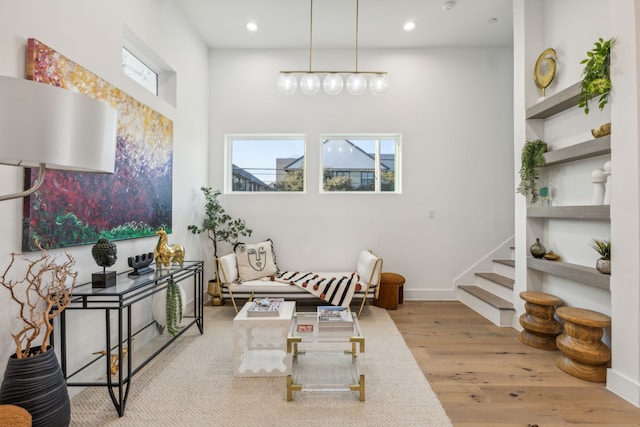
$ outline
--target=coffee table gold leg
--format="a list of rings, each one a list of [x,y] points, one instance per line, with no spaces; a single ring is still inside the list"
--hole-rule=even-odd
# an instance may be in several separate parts
[[[293,381],[292,375],[288,375],[287,378],[287,401],[292,401],[292,395],[293,391],[302,391],[302,385],[300,384],[294,384]]]
[[[353,391],[359,391],[359,395],[360,401],[365,401],[365,378],[364,374],[361,374],[359,384],[354,384],[350,385],[350,390]]]

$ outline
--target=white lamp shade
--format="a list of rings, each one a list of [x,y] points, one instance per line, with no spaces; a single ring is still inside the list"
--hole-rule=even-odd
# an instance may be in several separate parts
[[[316,74],[312,73],[307,73],[301,76],[300,83],[300,88],[303,93],[307,95],[312,95],[316,94],[319,90],[320,86],[320,79]]]
[[[323,87],[325,92],[330,95],[337,95],[341,93],[343,89],[344,85],[343,79],[339,74],[335,73],[330,73],[324,78],[323,83]]]
[[[377,95],[382,95],[388,89],[389,83],[387,75],[383,74],[377,74],[370,78],[369,87],[372,94]]]
[[[291,95],[295,93],[298,85],[297,80],[294,74],[290,73],[280,73],[277,84],[278,89],[282,94],[287,95]]]
[[[114,173],[115,165],[117,111],[104,102],[93,99],[85,95],[46,84],[23,79],[0,76],[0,164],[17,165],[27,167],[36,167],[44,163],[47,168],[91,172]]]
[[[361,74],[353,74],[348,77],[346,84],[347,90],[351,95],[360,95],[365,92],[367,86],[367,82],[365,76]]]

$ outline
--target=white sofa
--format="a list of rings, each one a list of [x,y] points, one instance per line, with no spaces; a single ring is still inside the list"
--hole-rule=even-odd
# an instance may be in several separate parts
[[[228,298],[232,301],[234,308],[238,313],[237,300],[251,300],[258,297],[279,297],[288,300],[319,300],[317,296],[298,286],[267,277],[241,282],[239,278],[236,254],[232,253],[217,259],[220,275],[223,297]],[[359,303],[358,316],[360,315],[364,306],[367,301],[372,301],[378,297],[380,278],[382,270],[383,260],[368,250],[362,250],[359,255],[352,272],[313,272],[320,277],[345,276],[354,273],[358,273],[360,288],[355,290],[351,303]],[[314,271],[307,268],[299,271]]]

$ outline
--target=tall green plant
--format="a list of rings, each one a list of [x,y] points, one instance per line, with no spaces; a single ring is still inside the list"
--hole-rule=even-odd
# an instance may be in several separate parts
[[[601,111],[608,102],[608,98],[612,85],[609,72],[611,49],[614,42],[614,38],[605,41],[600,37],[593,49],[587,52],[587,58],[583,59],[580,64],[586,64],[582,74],[581,91],[578,106],[584,109],[584,114],[589,114],[589,102],[595,97],[599,96],[598,103],[599,108]]]
[[[213,191],[210,187],[200,187],[205,197],[206,202],[205,207],[205,216],[201,226],[193,225],[188,225],[188,230],[195,234],[206,233],[213,245],[215,259],[218,258],[218,242],[227,242],[233,244],[237,243],[239,236],[250,236],[253,231],[246,226],[245,220],[241,219],[234,219],[225,211],[217,197],[222,193],[218,190]]]
[[[545,162],[544,154],[547,150],[547,144],[539,139],[532,141],[527,141],[522,148],[521,157],[521,167],[519,172],[521,181],[516,191],[526,197],[529,195],[531,196],[531,204],[537,202],[539,196],[537,186],[537,180],[539,177],[537,167],[544,166]]]

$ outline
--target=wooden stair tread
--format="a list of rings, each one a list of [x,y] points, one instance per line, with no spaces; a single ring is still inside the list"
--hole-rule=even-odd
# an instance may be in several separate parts
[[[502,310],[514,310],[513,304],[510,302],[491,293],[477,286],[473,285],[459,285],[459,289],[463,290],[487,303],[496,308]]]
[[[513,289],[515,281],[512,279],[502,275],[496,273],[488,272],[476,272],[475,275],[483,278],[510,289]]]
[[[515,267],[515,260],[511,259],[494,259],[493,262],[504,265],[505,265],[516,268]]]

